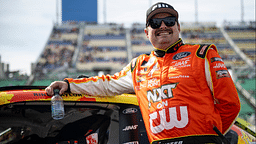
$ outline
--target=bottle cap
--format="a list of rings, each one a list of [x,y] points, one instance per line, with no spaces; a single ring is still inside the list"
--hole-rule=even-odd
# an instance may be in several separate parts
[[[54,95],[59,95],[59,89],[54,89]]]

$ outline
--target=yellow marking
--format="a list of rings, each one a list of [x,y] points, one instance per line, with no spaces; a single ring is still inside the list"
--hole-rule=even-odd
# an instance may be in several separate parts
[[[96,97],[92,97],[90,98],[95,98],[96,100],[96,102],[109,102],[118,103],[122,103],[129,104],[138,105],[138,101],[137,100],[136,95],[132,94],[121,94],[123,95],[111,96],[104,96],[98,97],[100,96]]]
[[[33,91],[40,92],[42,90],[38,89],[34,89],[30,90],[21,90],[24,92],[29,92]]]
[[[89,96],[85,94],[76,94],[70,93],[72,94],[63,94],[62,96],[64,101],[78,101],[83,98],[88,98],[95,99],[95,102],[103,102],[116,103],[120,103],[129,104],[138,105],[138,104],[137,100],[136,95],[132,94],[125,94],[113,96]],[[13,98],[14,94],[8,94],[5,92],[0,92],[0,105],[6,104],[11,102],[9,101]],[[34,101],[50,101],[51,99],[51,97],[47,98],[43,97],[45,98],[35,100],[31,100]],[[22,92],[35,91],[40,91],[38,90],[25,90]],[[25,101],[32,101],[29,99],[30,100],[23,100]]]
[[[9,101],[13,98],[14,94],[8,94],[5,92],[0,92],[0,105],[6,104],[11,102]]]

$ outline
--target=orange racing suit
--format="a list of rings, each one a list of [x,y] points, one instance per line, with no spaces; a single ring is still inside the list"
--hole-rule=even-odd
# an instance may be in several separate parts
[[[217,136],[216,132],[212,129],[215,125],[223,134],[228,131],[234,122],[240,110],[240,101],[235,86],[227,69],[218,53],[215,45],[210,45],[184,44],[180,38],[176,43],[164,51],[156,49],[149,55],[144,54],[134,59],[121,71],[113,75],[106,75],[80,79],[74,79],[70,78],[64,79],[69,82],[70,89],[72,93],[85,93],[89,95],[118,95],[124,93],[136,93],[137,98],[141,111],[150,143],[167,142],[186,143],[191,138],[202,139],[202,142],[216,142],[219,140],[214,140]]]

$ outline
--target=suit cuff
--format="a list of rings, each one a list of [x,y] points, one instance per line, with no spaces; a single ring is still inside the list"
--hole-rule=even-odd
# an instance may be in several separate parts
[[[64,79],[64,83],[65,81],[68,85],[68,88],[66,92],[69,93],[71,93],[69,81],[66,79]]]

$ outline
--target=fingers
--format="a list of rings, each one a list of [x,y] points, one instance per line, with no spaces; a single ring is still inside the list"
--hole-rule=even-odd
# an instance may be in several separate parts
[[[48,95],[53,95],[54,93],[53,94],[53,89],[51,85],[49,86],[45,89],[45,90]]]
[[[68,86],[68,85],[65,81],[64,83],[63,81],[62,86],[59,92],[60,95],[64,93],[66,90],[67,92]]]
[[[61,95],[62,94],[66,91],[67,91],[68,87],[68,84],[66,82],[62,81],[54,81],[56,82],[52,82],[45,90],[48,95],[54,95],[53,89],[54,90],[55,89],[59,89],[60,90],[59,94]]]

